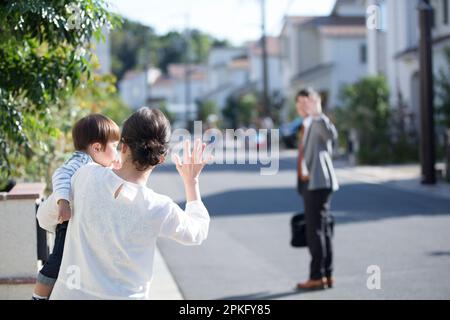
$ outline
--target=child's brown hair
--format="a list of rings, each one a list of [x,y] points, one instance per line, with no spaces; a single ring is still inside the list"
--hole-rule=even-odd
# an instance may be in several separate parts
[[[89,145],[93,143],[100,143],[104,149],[109,141],[120,141],[120,129],[114,121],[104,115],[98,114],[91,114],[79,120],[74,126],[72,130],[73,143],[76,150],[81,151],[86,151]]]

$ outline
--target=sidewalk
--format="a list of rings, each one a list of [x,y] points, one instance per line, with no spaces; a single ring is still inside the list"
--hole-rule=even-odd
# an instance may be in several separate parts
[[[338,176],[349,179],[374,184],[382,184],[386,186],[401,190],[443,198],[450,199],[450,184],[440,181],[435,185],[424,185],[420,183],[421,175],[421,169],[419,164],[405,165],[366,166],[349,166],[342,163],[339,163],[337,171]]]
[[[183,297],[179,289],[158,248],[156,247],[154,260],[153,273],[153,280],[151,286],[150,292],[150,296],[152,300],[183,300]]]

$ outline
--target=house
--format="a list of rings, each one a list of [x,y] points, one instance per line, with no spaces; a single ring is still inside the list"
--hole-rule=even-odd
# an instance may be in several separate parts
[[[249,63],[245,47],[217,47],[210,50],[207,64],[208,90],[202,99],[212,101],[217,105],[219,109],[223,109],[226,105],[227,98],[237,89],[245,85],[250,81],[249,77]]]
[[[161,70],[154,68],[152,68],[146,71],[148,72],[132,70],[126,72],[122,80],[118,83],[119,91],[122,101],[127,105],[133,110],[135,110],[145,105],[146,105],[152,83],[154,83],[161,75]]]
[[[272,37],[268,36],[266,39],[267,63],[268,85],[269,97],[275,93],[280,93],[283,88],[282,68],[281,59],[281,51],[279,37]],[[256,84],[256,88],[260,93],[263,89],[263,74],[261,41],[256,41],[247,43],[248,50],[248,54],[250,65],[250,81]]]
[[[314,17],[308,16],[286,16],[280,36],[281,46],[281,62],[283,74],[282,84],[284,93],[288,97],[293,97],[300,88],[312,86],[322,95],[324,109],[331,109],[339,105],[339,92],[343,85],[352,83],[367,75],[367,55],[366,22],[365,14],[366,10],[365,1],[355,0],[337,0],[335,5],[330,15]]]
[[[232,95],[240,95],[246,92],[262,92],[263,88],[263,79],[262,50],[260,41],[252,41],[247,43],[242,47],[229,47],[213,48],[210,52],[208,62],[208,73],[209,91],[202,99],[214,101],[221,110],[226,106],[227,98]],[[280,50],[279,39],[275,37],[267,37],[266,39],[269,95],[281,92],[283,88],[282,81],[282,74]]]
[[[418,129],[419,125],[418,120],[420,116],[420,109],[419,54],[418,50],[419,38],[419,19],[417,7],[418,2],[409,0],[380,0],[379,3],[385,7],[386,31],[386,50],[379,55],[385,55],[386,62],[386,69],[381,73],[386,75],[391,92],[391,105],[396,106],[400,104],[400,97],[412,116],[412,125]],[[444,51],[445,47],[450,47],[450,0],[431,0],[431,4],[434,9],[434,20],[432,32],[433,44],[432,50],[433,54],[433,69],[434,75],[438,75],[440,69],[446,66]],[[374,50],[372,44],[369,50]]]
[[[149,94],[147,96],[148,100],[164,101],[169,111],[174,113],[179,124],[185,123],[189,119],[194,120],[197,112],[197,106],[196,101],[200,100],[208,91],[208,85],[207,70],[205,66],[200,65],[169,64],[167,74],[160,74],[150,86]]]

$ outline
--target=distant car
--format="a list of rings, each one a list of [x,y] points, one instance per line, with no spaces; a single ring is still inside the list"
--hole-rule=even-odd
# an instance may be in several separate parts
[[[296,149],[297,145],[298,132],[303,120],[302,118],[296,118],[296,119],[288,123],[283,124],[280,128],[280,131],[281,139],[287,148],[292,149]]]

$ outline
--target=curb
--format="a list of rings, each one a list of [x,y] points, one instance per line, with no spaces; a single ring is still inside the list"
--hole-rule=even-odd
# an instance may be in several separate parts
[[[153,278],[150,289],[150,300],[184,300],[182,295],[175,280],[172,275],[157,246],[156,245],[155,250],[153,270]]]

